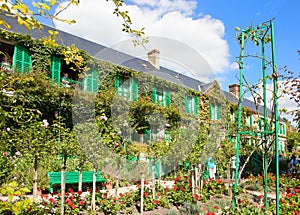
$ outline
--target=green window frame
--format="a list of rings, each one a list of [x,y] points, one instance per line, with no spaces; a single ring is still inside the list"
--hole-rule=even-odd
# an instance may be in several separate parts
[[[286,135],[286,131],[285,124],[281,123],[280,122],[279,130],[279,134],[282,135]]]
[[[247,115],[246,118],[246,125],[252,127],[253,124],[252,115]]]
[[[164,90],[158,89],[155,87],[153,87],[152,94],[152,101],[155,103],[157,103],[161,105],[162,106],[168,106],[169,108],[171,101],[170,91],[168,90]]]
[[[30,51],[23,46],[19,45],[17,45],[14,47],[13,64],[13,69],[14,67],[16,71],[22,73],[29,73],[32,66],[32,60]]]
[[[196,96],[190,96],[186,95],[185,99],[186,113],[189,114],[193,114],[197,116],[198,116],[198,97]]]
[[[221,116],[221,114],[220,105],[218,103],[210,102],[210,119],[213,120],[220,120]]]
[[[60,86],[61,76],[61,59],[57,57],[53,56],[51,58],[51,79],[56,83],[57,83],[58,86]]]
[[[126,79],[123,77],[118,75],[116,76],[115,87],[118,95],[120,95],[125,98],[127,98],[132,101],[137,101],[138,99],[138,86],[137,82],[134,78]]]
[[[87,72],[87,75],[85,76],[84,85],[84,91],[88,92],[97,93],[99,88],[99,76],[98,71],[94,70]]]

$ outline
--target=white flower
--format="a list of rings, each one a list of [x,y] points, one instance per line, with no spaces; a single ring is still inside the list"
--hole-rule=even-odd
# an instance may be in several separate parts
[[[9,133],[10,129],[8,126],[6,129]]]
[[[18,150],[15,154],[18,156],[22,155],[21,154]]]
[[[100,119],[106,121],[107,121],[108,118],[105,116],[100,116]]]
[[[48,121],[46,120],[48,119],[44,119],[43,122],[43,127],[47,128],[49,125]]]

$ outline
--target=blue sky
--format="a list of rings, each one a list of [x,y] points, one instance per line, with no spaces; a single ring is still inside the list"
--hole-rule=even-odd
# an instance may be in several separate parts
[[[300,0],[261,0],[243,1],[243,2],[236,0],[226,1],[226,3],[220,3],[220,1],[214,0],[205,0],[203,1],[198,1],[196,13],[210,14],[212,17],[220,19],[225,24],[225,40],[228,41],[231,58],[231,61],[234,61],[234,56],[239,55],[239,47],[235,39],[236,30],[234,30],[236,26],[240,27],[242,29],[247,27],[252,23],[253,27],[263,22],[271,19],[275,17],[274,23],[275,31],[275,48],[278,68],[287,65],[291,70],[299,73],[300,69],[300,65],[299,56],[296,51],[300,49],[300,15],[299,11],[300,7]],[[234,81],[235,79],[229,71],[228,80]],[[257,61],[256,67],[260,70],[260,61]],[[250,48],[245,50],[246,52],[252,50]],[[255,81],[254,75],[253,73],[253,81]]]

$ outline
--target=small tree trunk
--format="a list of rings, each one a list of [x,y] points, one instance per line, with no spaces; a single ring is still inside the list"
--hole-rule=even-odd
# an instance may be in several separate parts
[[[155,199],[155,160],[154,158],[152,165],[152,189],[153,199]]]
[[[250,154],[248,156],[245,162],[242,167],[241,169],[240,167],[238,178],[239,180],[241,177],[241,175],[245,167],[249,161],[252,154],[253,154],[255,150],[252,150]],[[236,168],[238,168],[237,166]]]
[[[144,174],[142,174],[141,179],[141,194],[140,209],[140,214],[143,215],[143,214],[144,200],[143,202],[144,198],[144,181],[145,177]]]
[[[64,210],[65,194],[65,176],[66,162],[67,156],[63,155],[63,159],[61,171],[61,215],[64,215]]]
[[[38,178],[38,159],[39,158],[35,157],[34,164],[34,168],[33,183],[33,200],[35,201],[37,200],[37,196],[38,180],[37,182]]]
[[[80,166],[79,175],[78,187],[78,191],[82,191],[82,177],[83,171],[82,170],[82,166]]]
[[[96,183],[97,169],[98,168],[94,167],[93,172],[93,181],[92,196],[92,210],[95,211],[95,203],[96,187]]]

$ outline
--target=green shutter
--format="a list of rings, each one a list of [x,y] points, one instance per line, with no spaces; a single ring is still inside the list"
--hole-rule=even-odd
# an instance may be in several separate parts
[[[14,49],[13,65],[17,72],[26,73],[30,71],[32,62],[31,59],[31,55],[30,51],[25,48],[25,47],[18,45],[16,45]]]
[[[149,128],[148,128],[144,130],[143,141],[143,143],[148,143],[148,142],[150,139],[150,134],[151,132]]]
[[[115,77],[116,81],[115,79],[115,86],[116,92],[118,95],[119,81],[119,75],[116,75]]]
[[[165,97],[165,102],[166,106],[168,106],[169,107],[171,102],[170,93],[170,92],[171,91],[167,90],[163,93],[165,93],[164,99]]]
[[[210,119],[213,120],[213,109],[211,101],[209,105],[210,105]]]
[[[99,76],[98,71],[93,71],[92,74],[92,92],[97,93],[98,91],[99,85],[98,87]]]
[[[85,81],[85,91],[97,93],[98,91],[98,77],[99,79],[98,73],[97,71],[93,71],[91,72],[86,76]]]
[[[198,97],[196,96],[194,96],[194,115],[198,116]]]
[[[221,113],[220,106],[218,103],[216,106],[216,115],[217,113],[216,118],[218,120],[220,120],[221,116]]]
[[[155,104],[156,100],[156,89],[157,88],[153,87],[152,94],[152,100]]]
[[[251,128],[253,124],[252,115],[248,116],[250,117],[250,126]]]
[[[190,114],[189,107],[189,99],[187,95],[185,97],[185,105],[187,115],[189,112]]]
[[[167,142],[170,142],[171,138],[170,137],[170,132],[169,131],[165,131],[164,137],[165,141],[165,142],[169,143]]]
[[[60,86],[60,81],[61,77],[60,79],[61,73],[61,59],[57,57],[53,56],[52,55],[51,62],[51,79],[56,83],[57,83],[58,86]]]
[[[133,101],[137,101],[138,99],[138,85],[135,79],[133,78],[132,77],[131,90],[132,97],[131,97]]]

